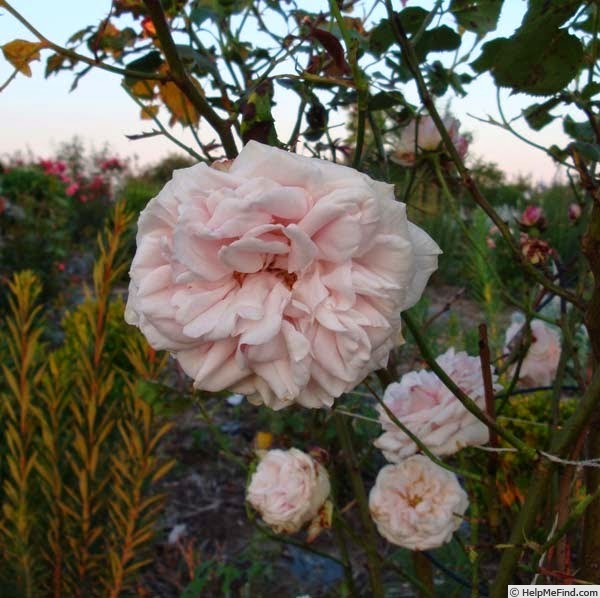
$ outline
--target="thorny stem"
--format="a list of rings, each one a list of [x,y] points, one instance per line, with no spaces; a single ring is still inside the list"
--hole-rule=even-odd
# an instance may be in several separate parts
[[[382,583],[380,562],[376,547],[376,532],[370,514],[367,496],[360,473],[350,434],[345,418],[334,412],[334,419],[337,433],[343,453],[353,490],[354,496],[357,501],[366,539],[365,549],[373,598],[384,598],[384,591]]]
[[[170,31],[160,0],[143,0],[149,16],[154,24],[158,38],[171,72],[173,81],[190,101],[201,115],[206,119],[219,136],[228,159],[234,159],[237,155],[237,148],[231,130],[231,123],[221,118],[210,105],[197,84],[188,74],[178,52]]]
[[[358,114],[355,151],[352,163],[353,168],[359,169],[362,157],[365,136],[366,116],[368,109],[368,93],[369,95],[368,81],[358,64],[356,49],[353,44],[336,0],[329,0],[330,10],[335,19],[344,40],[347,54],[358,96],[357,106],[358,108]]]
[[[437,363],[435,358],[425,339],[421,334],[416,322],[409,313],[405,312],[402,315],[402,319],[407,326],[420,350],[422,356],[432,370],[444,384],[457,398],[464,406],[469,411],[478,419],[488,426],[490,432],[494,431],[499,436],[503,438],[510,444],[529,457],[537,457],[536,451],[520,440],[511,433],[505,430],[490,418],[488,414],[481,410],[473,400],[461,390]]]
[[[469,471],[451,466],[431,452],[421,439],[399,420],[375,390],[371,388],[367,381],[365,384],[381,407],[389,418],[407,437],[411,439],[422,453],[439,466],[462,476],[479,482],[483,481],[481,477]]]
[[[548,486],[551,475],[557,464],[546,460],[540,460],[532,475],[532,483],[524,503],[515,522],[508,543],[512,546],[503,553],[496,578],[491,593],[491,598],[505,598],[507,585],[511,582],[523,549],[522,546],[530,535],[547,496]],[[560,457],[568,453],[573,443],[587,424],[591,416],[597,408],[600,401],[600,367],[594,373],[593,377],[582,398],[578,409],[569,419],[561,430],[553,437],[549,452]]]
[[[192,157],[200,161],[204,161],[204,159],[194,150],[180,141],[167,130],[156,116],[148,112],[156,126],[159,128],[160,132],[172,142],[188,153]],[[146,107],[130,90],[124,83],[122,86],[124,90],[130,97],[143,111]]]

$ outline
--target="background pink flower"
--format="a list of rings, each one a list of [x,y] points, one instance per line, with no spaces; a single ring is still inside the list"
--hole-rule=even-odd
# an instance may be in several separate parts
[[[127,321],[140,327],[153,347],[171,351],[198,388],[213,391],[228,389],[248,396],[249,400],[278,409],[295,402],[310,407],[331,406],[333,398],[355,387],[369,372],[385,365],[400,326],[400,312],[417,302],[431,273],[436,269],[439,249],[426,233],[407,221],[405,205],[394,200],[393,186],[378,182],[352,169],[321,160],[303,157],[250,141],[226,172],[202,164],[175,172],[173,178],[141,214],[138,225],[137,251],[132,264],[130,292],[126,312]]]
[[[462,516],[468,508],[468,497],[460,485],[455,474],[437,465],[424,456],[415,455],[396,465],[387,465],[381,469],[369,497],[369,505],[372,517],[380,534],[393,544],[413,550],[426,550],[438,547],[450,541],[453,533],[460,525]]]
[[[390,157],[392,161],[404,166],[412,166],[417,160],[417,153],[421,151],[434,152],[442,147],[442,138],[432,118],[428,114],[414,119],[402,130],[400,137]],[[468,150],[468,141],[466,137],[459,134],[460,121],[452,117],[444,117],[443,122],[460,156],[464,158]]]
[[[489,439],[489,429],[466,409],[433,372],[425,370],[406,373],[398,383],[394,383],[385,388],[384,402],[394,415],[436,455],[450,455],[465,447],[485,444]],[[458,386],[476,402],[480,408],[485,409],[485,394],[480,360],[463,352],[457,352],[451,348],[435,360]],[[387,460],[391,462],[399,462],[418,451],[417,445],[394,424],[381,406],[378,406],[379,419],[385,433],[374,441],[375,446],[382,450]],[[497,376],[493,376],[494,390],[500,390],[501,386],[496,384]]]
[[[526,386],[548,386],[552,384],[556,375],[561,352],[561,341],[560,334],[541,320],[535,319],[530,322],[532,340],[531,344],[523,360],[519,375],[519,381]],[[512,342],[522,330],[524,324],[515,322],[507,330],[505,336],[505,352],[509,353]],[[509,376],[514,375],[516,364],[509,369]]]

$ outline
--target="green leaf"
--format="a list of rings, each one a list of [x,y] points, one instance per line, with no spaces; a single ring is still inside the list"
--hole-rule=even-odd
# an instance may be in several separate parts
[[[369,99],[368,110],[383,110],[391,108],[398,105],[405,105],[406,101],[404,97],[400,92],[395,91],[385,92],[383,91],[376,94]]]
[[[374,55],[379,56],[387,51],[395,42],[395,38],[392,26],[388,19],[383,19],[375,28],[371,30],[369,37],[369,51]]]
[[[600,162],[600,145],[593,143],[580,142],[576,142],[571,145],[584,157],[593,162]]]
[[[577,141],[592,143],[595,141],[595,135],[592,127],[588,121],[578,122],[574,121],[570,116],[566,116],[563,122],[563,128],[565,133]]]
[[[151,51],[143,56],[126,64],[127,69],[150,73],[154,73],[161,65],[163,61],[161,53],[157,51]]]
[[[198,26],[202,25],[203,22],[209,19],[215,21],[218,19],[218,15],[214,11],[209,8],[205,6],[196,6],[191,10],[190,17],[191,22]]]
[[[556,29],[562,25],[577,12],[581,4],[581,0],[562,0],[558,1],[538,0],[529,0],[527,12],[517,33],[525,34],[529,30],[530,32],[541,31],[548,33],[551,29]]]
[[[600,83],[596,82],[591,82],[584,87],[581,92],[582,97],[588,100],[592,98],[596,95],[600,93]]]
[[[415,46],[415,51],[420,62],[423,62],[429,52],[453,51],[460,47],[461,41],[461,36],[448,26],[444,25],[440,27],[425,31]]]
[[[497,85],[511,88],[518,92],[528,93],[532,95],[551,95],[564,89],[577,74],[582,64],[583,50],[580,41],[565,30],[556,30],[549,36],[545,30],[535,32],[530,31],[527,35],[517,35],[509,39],[499,38],[484,45],[480,57],[470,65],[478,72],[489,70],[492,74]]]
[[[545,102],[534,104],[523,110],[523,114],[527,122],[531,128],[537,131],[542,129],[556,118],[548,112],[560,103],[560,99],[556,98],[553,98]]]
[[[48,57],[46,64],[45,75],[46,79],[51,74],[57,72],[61,69],[64,62],[66,58],[62,55],[58,54],[53,54]]]
[[[479,35],[483,35],[496,29],[502,6],[504,0],[452,0],[449,10],[453,13],[458,25],[467,30],[476,32]]]
[[[395,35],[389,19],[382,19],[375,28],[371,30],[369,37],[369,43],[368,48],[370,52],[378,56],[386,52],[396,41]],[[418,7],[407,7],[399,13],[395,13],[403,28],[407,34],[413,34],[418,31],[428,14],[428,11]]]
[[[398,15],[401,24],[406,33],[412,35],[418,31],[429,14],[427,10],[419,7],[410,7],[410,6],[403,9]]]

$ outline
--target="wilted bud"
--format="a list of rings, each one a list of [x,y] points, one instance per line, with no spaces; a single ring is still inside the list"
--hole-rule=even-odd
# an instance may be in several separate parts
[[[536,265],[545,263],[553,251],[548,243],[540,239],[532,237],[522,232],[520,238],[520,243],[522,254],[532,264]]]

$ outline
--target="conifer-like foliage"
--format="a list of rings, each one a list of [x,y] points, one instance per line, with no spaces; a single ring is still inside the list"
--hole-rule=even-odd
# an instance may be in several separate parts
[[[1,487],[0,549],[5,566],[0,569],[2,596],[36,597],[44,596],[121,596],[137,571],[147,562],[147,553],[156,529],[158,514],[164,497],[152,487],[173,465],[157,456],[157,446],[171,424],[157,422],[149,405],[143,400],[138,379],[155,379],[166,358],[158,358],[134,330],[123,331],[123,301],[112,296],[114,284],[127,266],[123,248],[131,217],[119,203],[98,241],[99,253],[93,272],[93,288],[89,290],[85,301],[63,318],[64,340],[59,347],[50,347],[43,341],[46,324],[38,299],[42,287],[35,275],[27,271],[15,274],[10,285],[11,294],[8,312],[2,323],[2,359],[3,380],[0,384]]]

